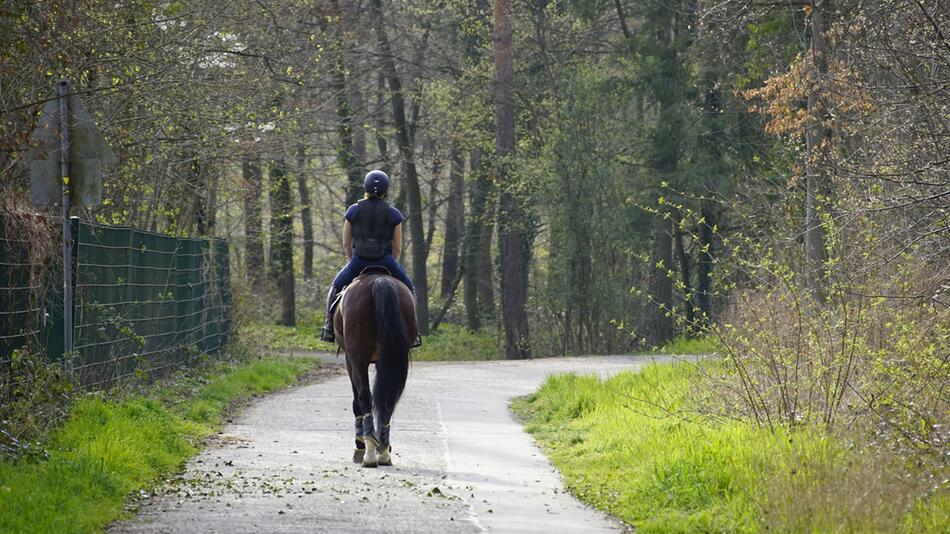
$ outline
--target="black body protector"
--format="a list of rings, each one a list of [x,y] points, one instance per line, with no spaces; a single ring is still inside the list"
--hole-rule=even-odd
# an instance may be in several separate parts
[[[351,222],[352,226],[353,248],[355,254],[366,260],[376,260],[392,253],[395,226],[389,214],[390,207],[386,201],[381,199],[365,199],[358,202],[359,208],[354,218]]]

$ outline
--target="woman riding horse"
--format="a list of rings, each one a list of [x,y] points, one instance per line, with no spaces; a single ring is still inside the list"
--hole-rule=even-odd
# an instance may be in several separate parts
[[[398,209],[392,206],[385,200],[391,180],[382,170],[372,170],[364,177],[364,199],[350,206],[344,214],[343,239],[344,249],[348,262],[334,279],[328,293],[326,320],[323,329],[321,339],[328,342],[335,342],[335,334],[332,319],[332,308],[337,296],[342,289],[349,284],[366,268],[372,266],[383,266],[394,276],[406,285],[415,299],[415,292],[413,283],[399,261],[402,249],[402,223],[405,218]],[[420,346],[420,339],[417,337],[412,347]]]
[[[418,338],[413,284],[398,261],[402,246],[401,224],[404,219],[401,213],[385,201],[390,179],[383,171],[373,170],[364,179],[365,198],[347,209],[344,218],[344,248],[349,261],[336,277],[328,293],[327,316],[322,338],[327,341],[336,341],[336,331],[341,335],[340,343],[346,355],[346,366],[353,390],[353,413],[355,417],[355,448],[353,460],[365,466],[391,465],[390,424],[394,409],[403,391],[408,375],[410,341]],[[336,296],[345,286],[349,286],[334,316],[332,310]],[[371,389],[368,368],[373,362],[376,367],[376,377]],[[392,276],[365,269],[373,266],[384,267]]]

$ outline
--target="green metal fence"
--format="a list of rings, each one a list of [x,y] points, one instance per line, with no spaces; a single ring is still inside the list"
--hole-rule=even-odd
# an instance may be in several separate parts
[[[74,323],[73,327],[74,351],[64,355],[63,338],[62,288],[47,288],[40,311],[23,305],[31,300],[22,296],[23,290],[7,290],[8,297],[19,295],[23,311],[7,310],[12,320],[18,312],[20,321],[12,321],[1,331],[0,351],[0,381],[13,386],[19,378],[14,363],[6,356],[19,345],[44,352],[51,361],[62,358],[80,385],[89,388],[105,387],[133,376],[146,376],[169,368],[188,365],[199,355],[216,353],[227,341],[231,325],[231,301],[228,244],[222,240],[180,238],[123,227],[102,226],[73,219],[74,251]],[[0,280],[8,280],[24,266],[7,261],[10,267]],[[0,243],[8,257],[12,248],[9,243]]]

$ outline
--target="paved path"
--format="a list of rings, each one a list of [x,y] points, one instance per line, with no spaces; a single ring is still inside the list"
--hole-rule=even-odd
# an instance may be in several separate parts
[[[393,466],[367,470],[352,463],[352,422],[350,387],[345,374],[269,396],[253,404],[225,428],[214,445],[189,462],[185,474],[154,497],[144,496],[136,519],[114,525],[109,532],[478,532],[614,532],[623,530],[623,525],[580,503],[566,492],[558,474],[508,411],[510,398],[534,391],[549,373],[571,371],[606,375],[651,361],[648,357],[617,356],[472,363],[413,363],[404,396],[392,420]]]

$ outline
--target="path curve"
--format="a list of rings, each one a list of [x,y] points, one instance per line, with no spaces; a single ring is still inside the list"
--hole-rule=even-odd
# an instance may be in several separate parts
[[[143,495],[136,519],[111,526],[110,532],[395,532],[616,532],[625,529],[621,523],[583,505],[565,491],[560,476],[507,410],[511,398],[533,392],[549,373],[576,372],[606,375],[668,358],[611,356],[490,362],[439,363],[419,362],[412,365],[405,393],[394,415],[392,435],[394,467],[365,470],[349,462],[352,452],[350,387],[345,374],[262,398],[225,427],[214,444],[188,463],[185,474],[154,496]]]

